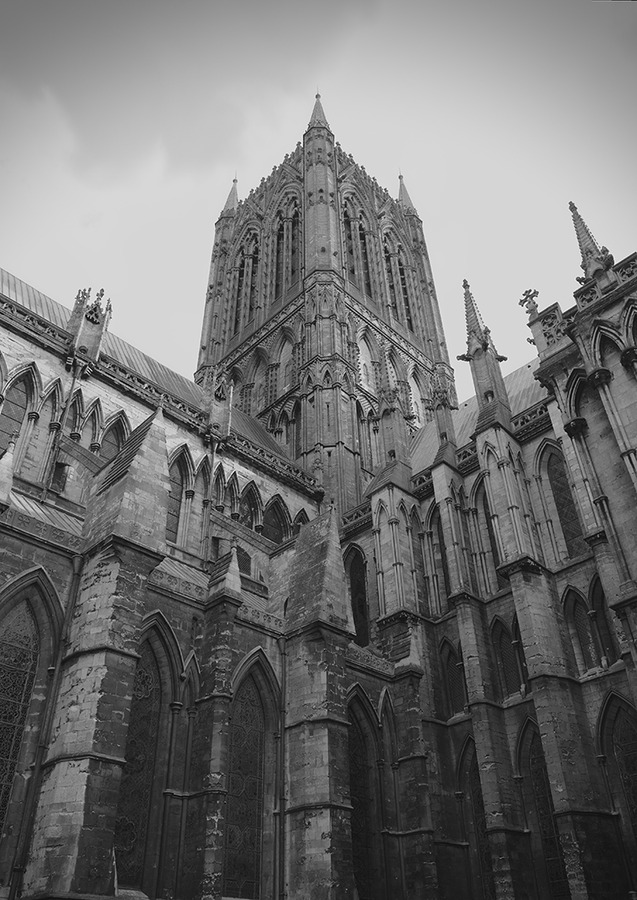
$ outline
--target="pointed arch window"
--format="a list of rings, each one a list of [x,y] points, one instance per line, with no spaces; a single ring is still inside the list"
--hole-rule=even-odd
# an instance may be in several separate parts
[[[437,506],[431,518],[431,536],[434,573],[436,578],[438,593],[441,600],[446,600],[450,594],[450,578],[444,537],[444,533],[439,509]]]
[[[283,507],[282,501],[277,499],[268,504],[264,512],[262,535],[273,542],[278,544],[285,540],[288,536],[288,532],[287,523],[289,519]]]
[[[361,646],[367,646],[369,642],[369,616],[365,562],[362,552],[357,548],[352,548],[346,558],[346,571],[348,576],[353,616],[356,636],[354,641]]]
[[[179,531],[179,527],[185,484],[185,480],[183,471],[179,461],[175,461],[169,468],[169,489],[167,518],[166,535],[167,540],[177,544]]]
[[[140,654],[135,673],[125,756],[126,761],[122,775],[114,838],[119,884],[129,888],[143,889],[144,884],[144,872],[151,808],[161,705],[161,680],[157,660],[149,642],[145,640],[140,649]]]
[[[441,651],[442,664],[446,690],[449,716],[455,715],[464,712],[467,702],[467,696],[463,665],[461,656],[448,641],[445,641]]]
[[[529,726],[526,732],[522,752],[522,762],[523,788],[528,819],[531,832],[532,847],[540,895],[550,900],[570,900],[570,891],[555,817],[550,785],[541,739],[536,728]]]
[[[259,254],[259,247],[258,242],[255,237],[253,244],[250,257],[250,280],[248,294],[248,310],[247,319],[249,323],[254,317],[258,295]]]
[[[355,882],[359,897],[365,900],[377,900],[382,889],[382,873],[380,869],[381,852],[379,828],[380,822],[380,813],[378,799],[378,776],[377,755],[373,751],[374,747],[364,715],[352,705],[349,709],[349,723],[348,736],[350,797],[352,808],[351,816],[352,858]]]
[[[238,519],[241,524],[250,529],[259,530],[260,518],[259,512],[261,507],[258,495],[254,485],[250,484],[243,492],[239,501],[239,514]]]
[[[252,676],[247,676],[237,691],[233,699],[229,733],[229,755],[228,790],[226,802],[226,821],[224,863],[223,896],[245,900],[261,900],[261,857],[264,805],[264,777],[265,713],[256,683]]]
[[[361,257],[362,274],[363,290],[366,296],[372,297],[372,285],[371,272],[368,247],[368,240],[364,225],[361,220],[358,225],[358,233]]]
[[[464,754],[462,762],[460,784],[464,801],[466,838],[467,837],[472,884],[479,900],[495,900],[495,888],[492,857],[490,849],[482,790],[474,742],[470,740]]]
[[[602,654],[608,665],[614,663],[620,656],[618,644],[613,624],[613,617],[608,607],[603,589],[600,581],[597,577],[593,584],[591,594],[591,601],[594,625],[596,629]]]
[[[290,282],[291,286],[297,285],[300,279],[301,261],[301,245],[300,216],[297,204],[295,205],[291,220],[291,251]]]
[[[0,415],[0,455],[5,452],[12,437],[16,438],[20,435],[25,418],[29,401],[29,394],[26,377],[21,377],[11,385],[6,394]]]
[[[279,217],[276,232],[275,270],[274,299],[279,300],[283,296],[284,286],[285,247],[285,227],[283,219]]]
[[[346,263],[347,277],[348,281],[354,285],[358,285],[354,244],[354,225],[348,209],[346,208],[343,215],[345,236]]]
[[[388,240],[385,238],[383,246],[385,266],[389,296],[389,304],[392,315],[399,320],[399,314],[398,310],[396,286],[394,275],[393,256]]]
[[[581,675],[601,664],[601,661],[592,627],[591,617],[584,599],[573,591],[569,591],[564,602],[565,612],[574,652]]]
[[[580,521],[571,491],[567,473],[563,458],[556,450],[552,449],[547,453],[546,464],[546,475],[549,483],[557,514],[569,557],[573,557],[587,552],[588,548],[584,540]]]
[[[602,751],[606,756],[608,763],[608,771],[613,795],[616,799],[620,819],[626,854],[628,858],[637,859],[637,710],[613,693],[605,707],[601,724]]]
[[[414,330],[411,311],[409,287],[401,247],[397,259],[401,293],[402,295],[406,321],[408,329],[413,332]]]
[[[501,693],[503,697],[507,697],[520,691],[522,682],[521,674],[518,659],[510,632],[503,622],[496,620],[492,630],[492,640],[500,679]]]
[[[241,328],[242,308],[242,304],[246,271],[246,263],[245,250],[241,248],[237,265],[234,317],[233,334],[237,334]]]
[[[7,814],[27,716],[37,670],[40,645],[38,628],[28,602],[24,601],[12,610],[3,622],[0,640],[0,835]]]
[[[122,447],[124,442],[124,436],[123,429],[120,422],[116,422],[107,428],[103,436],[99,452],[99,456],[105,463],[111,460],[118,454]]]

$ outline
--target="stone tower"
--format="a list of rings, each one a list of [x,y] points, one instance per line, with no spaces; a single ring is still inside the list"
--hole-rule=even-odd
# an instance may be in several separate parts
[[[311,472],[323,486],[326,498],[343,511],[360,504],[370,477],[392,459],[406,460],[410,433],[432,417],[435,392],[455,393],[422,225],[401,177],[398,200],[394,200],[334,140],[318,94],[304,139],[243,202],[237,199],[236,180],[217,223],[196,380],[205,387],[214,372],[233,383],[233,403],[245,412],[259,418],[286,448],[291,459]]]

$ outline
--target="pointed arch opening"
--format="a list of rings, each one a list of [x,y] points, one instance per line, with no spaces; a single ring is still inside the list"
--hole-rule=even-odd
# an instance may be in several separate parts
[[[378,728],[359,695],[355,694],[348,707],[348,742],[350,797],[352,807],[351,820],[352,851],[354,878],[359,897],[368,900],[380,900],[384,895],[384,873],[382,869],[382,857],[381,830],[382,816],[380,798]]]
[[[368,646],[370,639],[370,627],[367,582],[367,568],[365,558],[361,550],[357,547],[350,547],[346,553],[344,562],[350,590],[351,605],[355,629],[355,642],[361,646]]]
[[[458,785],[462,796],[464,824],[472,886],[476,900],[495,900],[496,895],[492,857],[489,842],[483,796],[474,739],[468,738],[463,749],[458,770]]]

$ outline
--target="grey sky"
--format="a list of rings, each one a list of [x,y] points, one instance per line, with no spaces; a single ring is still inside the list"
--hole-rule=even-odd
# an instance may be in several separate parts
[[[134,0],[18,0],[0,3],[0,186],[0,265],[69,306],[79,286],[104,287],[114,306],[112,330],[188,376],[194,369],[214,225],[236,170],[242,198],[303,137],[318,85],[330,125],[343,147],[396,196],[399,168],[424,224],[452,356],[463,351],[462,278],[468,279],[499,351],[518,363],[531,356],[524,316],[516,301],[526,287],[538,287],[541,304],[571,305],[579,258],[566,204],[573,198],[598,239],[620,258],[637,248],[633,209],[637,192],[635,104],[637,27],[632,4],[575,0],[559,2],[371,2],[367,0],[254,2]],[[459,393],[471,393],[466,364],[457,363]]]

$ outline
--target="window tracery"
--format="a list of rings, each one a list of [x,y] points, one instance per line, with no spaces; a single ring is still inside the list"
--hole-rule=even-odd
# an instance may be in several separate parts
[[[256,683],[252,676],[247,676],[237,691],[233,701],[230,725],[228,791],[226,802],[226,816],[223,895],[228,897],[257,900],[261,897],[261,838],[263,821],[265,725],[265,713]]]
[[[28,711],[37,669],[39,653],[39,635],[36,623],[28,603],[24,601],[12,610],[4,622],[0,639],[0,834],[2,832],[11,796]]]

